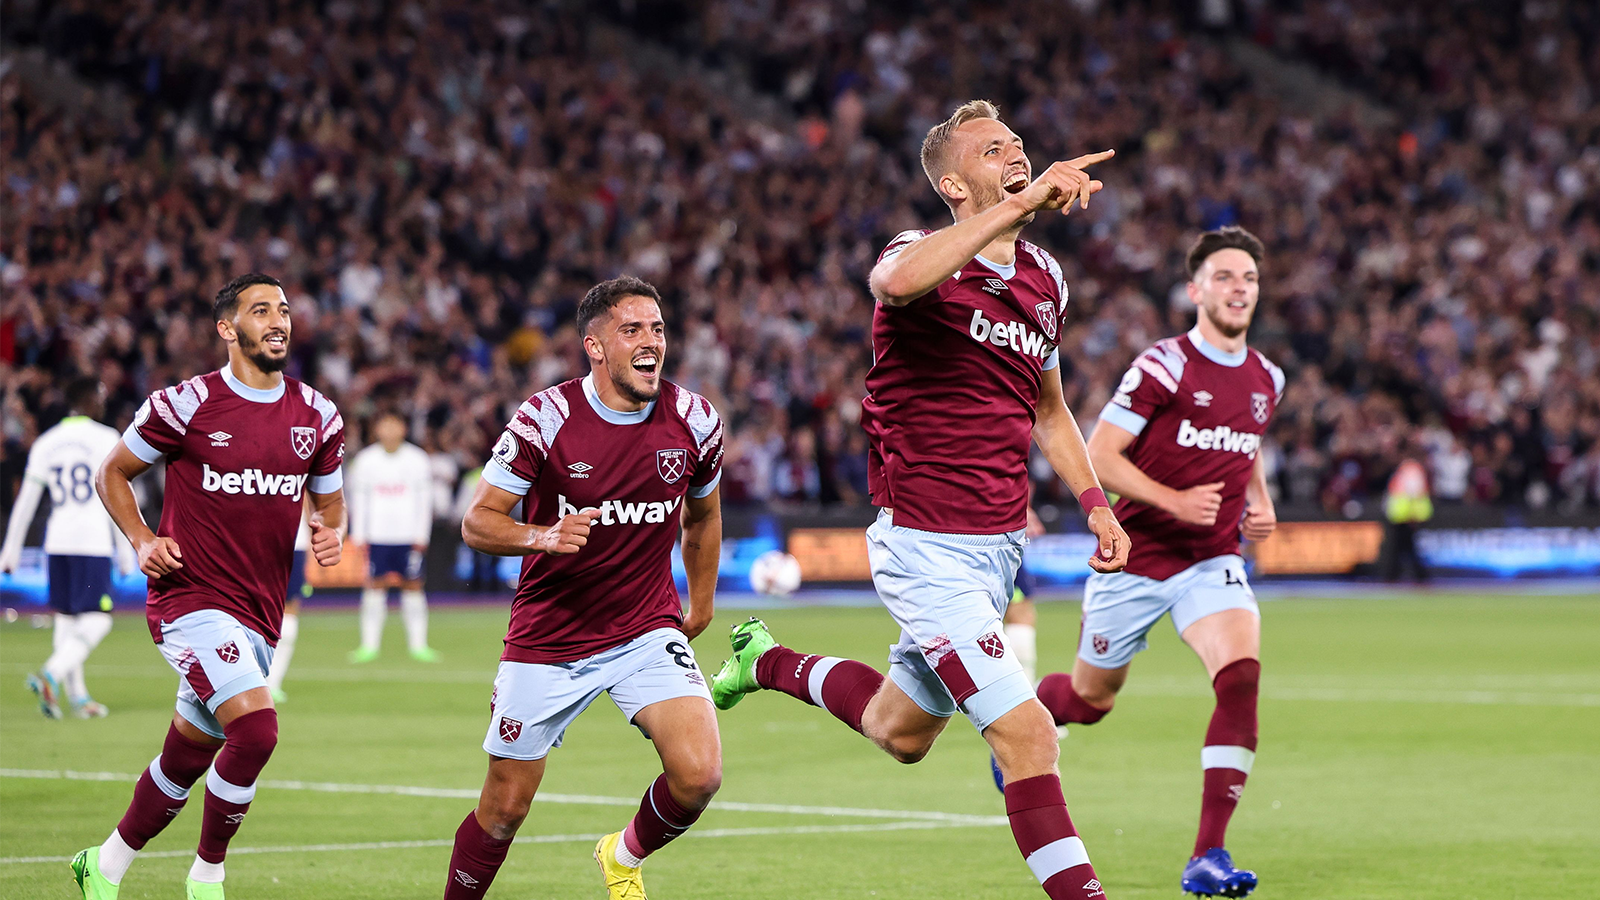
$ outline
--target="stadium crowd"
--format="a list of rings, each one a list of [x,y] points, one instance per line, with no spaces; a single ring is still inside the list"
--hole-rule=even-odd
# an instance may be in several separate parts
[[[295,311],[294,373],[328,392],[353,424],[398,408],[448,483],[480,464],[511,410],[531,391],[587,370],[570,318],[592,281],[626,270],[661,286],[672,331],[668,375],[711,398],[731,424],[724,493],[729,502],[864,502],[865,441],[857,425],[872,309],[865,278],[880,248],[900,229],[939,226],[946,216],[916,163],[919,138],[959,100],[995,99],[1036,163],[1114,146],[1091,210],[1029,229],[1062,262],[1073,294],[1061,345],[1068,400],[1087,428],[1136,352],[1193,319],[1182,289],[1182,252],[1200,229],[1242,223],[1266,240],[1263,300],[1250,341],[1291,374],[1267,450],[1282,501],[1335,511],[1376,496],[1402,456],[1426,458],[1440,500],[1572,509],[1600,504],[1600,135],[1595,21],[1562,2],[1531,3],[1509,45],[1471,40],[1472,16],[1412,21],[1377,3],[1268,4],[1227,28],[1334,67],[1398,114],[1397,127],[1368,126],[1354,113],[1314,120],[1257,89],[1216,40],[1218,22],[1188,21],[1157,3],[896,4],[894,16],[853,0],[719,0],[618,4],[605,30],[585,4],[335,1],[259,5],[110,1],[8,6],[7,41],[41,47],[103,90],[90,105],[45,101],[11,71],[0,77],[0,146],[6,158],[0,227],[6,497],[31,439],[62,413],[57,386],[74,370],[97,373],[110,389],[113,424],[125,424],[145,392],[217,364],[208,296],[231,275],[257,268],[282,277]],[[761,119],[697,72],[721,68],[780,100],[786,116]],[[661,41],[696,65],[646,66],[635,50]],[[1043,498],[1062,492],[1043,464],[1035,469]]]

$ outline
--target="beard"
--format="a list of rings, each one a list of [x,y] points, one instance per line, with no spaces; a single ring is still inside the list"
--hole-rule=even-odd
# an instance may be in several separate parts
[[[264,343],[251,340],[241,332],[238,332],[238,341],[240,350],[251,363],[259,370],[265,373],[274,373],[283,371],[289,363],[289,356],[286,342],[284,355],[279,359],[271,356]]]
[[[1231,339],[1241,336],[1247,332],[1253,317],[1253,313],[1241,324],[1235,324],[1225,321],[1221,314],[1226,310],[1225,303],[1214,306],[1203,307],[1203,312],[1217,330],[1224,336]]]
[[[660,379],[658,378],[653,389],[636,386],[631,379],[632,368],[631,363],[620,370],[613,369],[610,374],[613,384],[621,395],[637,403],[650,403],[658,399],[660,394]]]

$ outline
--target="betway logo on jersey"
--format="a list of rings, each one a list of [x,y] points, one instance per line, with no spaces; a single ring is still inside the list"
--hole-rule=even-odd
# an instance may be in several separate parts
[[[988,342],[997,347],[1008,347],[1015,351],[1042,359],[1046,357],[1051,349],[1044,335],[1017,321],[992,322],[984,317],[982,310],[976,308],[969,327],[969,335],[979,343]]]
[[[1243,453],[1252,459],[1260,446],[1262,438],[1260,434],[1234,431],[1226,425],[1203,429],[1197,429],[1188,418],[1181,421],[1176,443],[1182,447]]]
[[[308,479],[309,475],[277,475],[264,473],[258,469],[246,469],[242,472],[217,472],[207,464],[203,464],[203,489],[209,492],[221,491],[226,494],[277,495],[299,500],[302,495],[302,490]]]
[[[682,497],[677,497],[665,502],[631,502],[616,500],[607,500],[598,506],[600,525],[655,523],[661,523],[681,505]],[[564,495],[558,495],[559,512],[561,516],[576,515],[581,509],[572,505]]]

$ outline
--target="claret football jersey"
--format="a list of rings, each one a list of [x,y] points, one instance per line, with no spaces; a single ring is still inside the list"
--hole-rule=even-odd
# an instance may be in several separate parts
[[[1137,436],[1126,452],[1130,461],[1153,480],[1177,490],[1223,481],[1221,508],[1214,526],[1187,525],[1161,509],[1123,497],[1113,510],[1132,541],[1127,573],[1163,580],[1203,560],[1239,552],[1240,524],[1246,503],[1245,493],[1268,424],[1285,387],[1283,371],[1258,352],[1246,349],[1232,355],[1204,341],[1197,328],[1182,336],[1164,339],[1137,356],[1099,418]]]
[[[621,645],[656,628],[682,626],[681,604],[671,570],[671,551],[678,536],[685,497],[704,498],[716,488],[721,478],[724,427],[714,407],[702,397],[666,381],[657,400],[634,412],[620,412],[604,406],[590,376],[559,384],[530,397],[513,416],[483,471],[484,481],[521,497],[524,523],[551,526],[562,517],[593,507],[595,523],[584,547],[568,555],[533,554],[524,558],[502,659],[511,662],[556,663],[578,660]]]
[[[345,425],[334,404],[312,387],[287,376],[272,391],[247,387],[225,367],[151,394],[122,436],[130,451],[148,464],[167,457],[166,493],[157,534],[177,541],[183,568],[148,583],[147,617],[154,639],[161,642],[160,624],[197,610],[222,610],[276,645],[305,493],[333,494],[341,488]]]
[[[991,534],[1022,529],[1026,524],[1028,485],[1027,458],[1044,371],[1057,365],[1058,328],[1068,295],[1059,265],[1044,249],[1020,240],[1013,265],[1003,266],[977,257],[923,296],[900,308],[877,304],[872,328],[873,364],[867,376],[862,423],[869,439],[869,489],[874,505],[893,508],[896,525],[942,533]],[[900,233],[883,252],[879,261],[890,258],[932,232],[920,230]]]

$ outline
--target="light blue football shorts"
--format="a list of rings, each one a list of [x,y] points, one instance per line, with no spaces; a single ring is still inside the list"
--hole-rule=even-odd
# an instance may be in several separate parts
[[[178,714],[205,733],[217,739],[225,739],[225,733],[214,712],[226,701],[249,690],[266,686],[265,679],[274,651],[262,635],[248,628],[226,612],[209,609],[192,612],[161,624],[162,642],[157,645],[163,656],[180,676],[176,707]]]
[[[1148,646],[1147,632],[1169,611],[1175,630],[1181,635],[1191,624],[1209,615],[1231,609],[1245,609],[1259,615],[1258,604],[1246,578],[1244,560],[1239,555],[1225,555],[1204,560],[1162,581],[1124,572],[1091,574],[1086,581],[1078,658],[1098,668],[1115,669],[1129,664],[1134,656]]]
[[[483,749],[492,756],[522,760],[543,759],[553,747],[560,747],[566,728],[603,693],[607,693],[631,723],[642,709],[655,703],[681,697],[701,697],[711,703],[709,691],[684,633],[675,627],[657,628],[624,644],[582,660],[553,664],[541,664],[501,661],[494,684],[490,722]]]
[[[944,719],[962,711],[980,732],[1009,711],[1035,697],[1034,689],[1005,641],[1002,617],[1012,597],[1026,539],[1022,530],[994,535],[943,534],[894,525],[891,512],[883,509],[866,533],[871,574],[879,597],[902,630],[899,642],[891,647],[889,678],[925,711]]]

